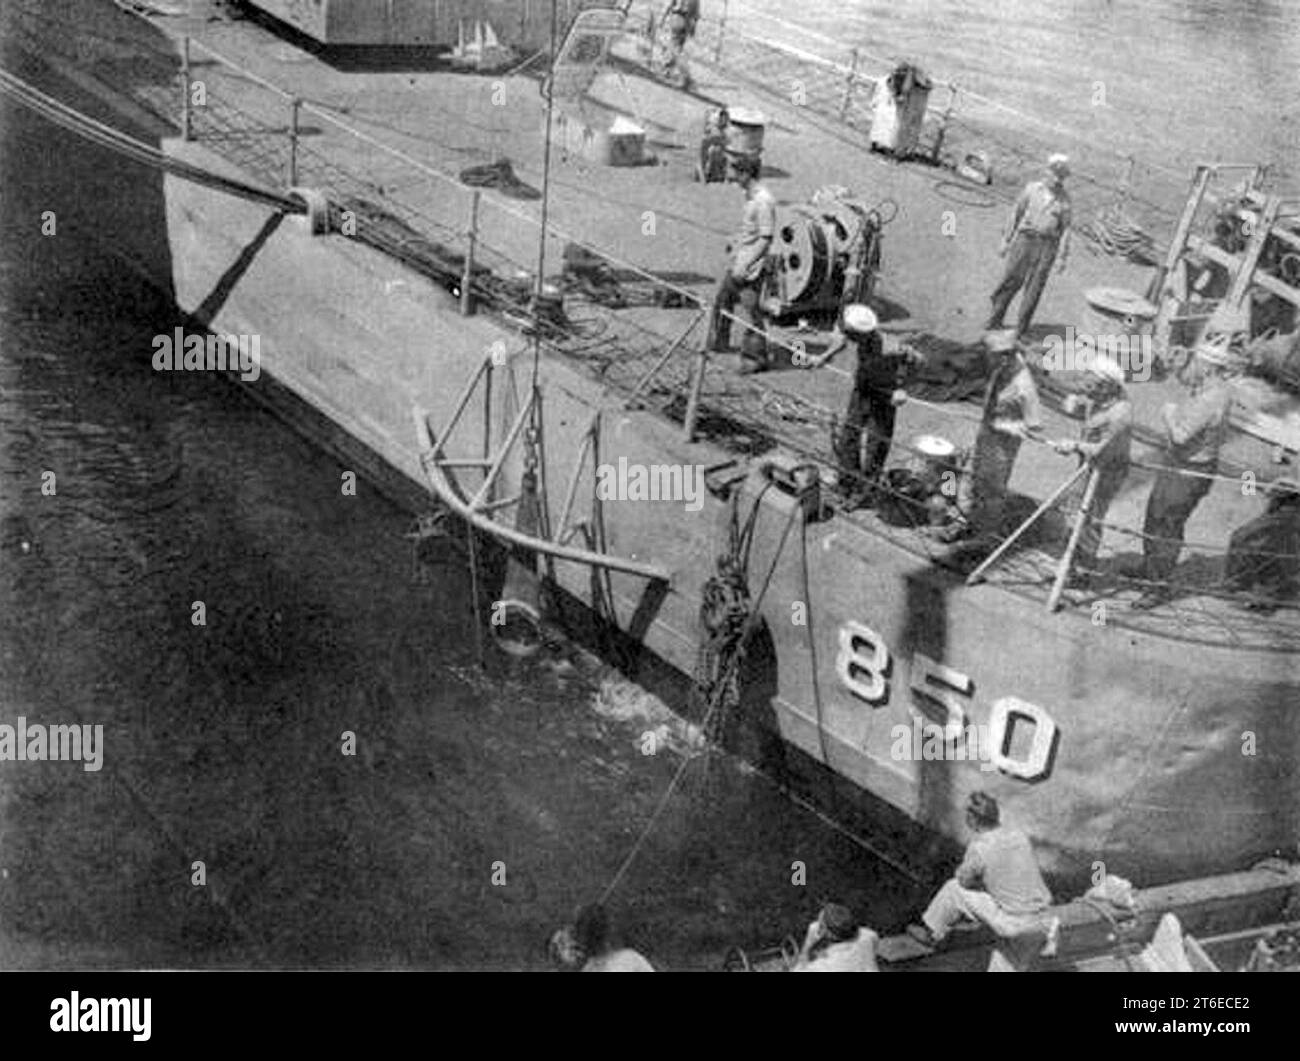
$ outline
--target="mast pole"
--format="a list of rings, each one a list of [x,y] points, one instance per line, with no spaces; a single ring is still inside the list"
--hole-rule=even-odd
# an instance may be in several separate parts
[[[558,0],[551,0],[550,51],[550,75],[548,82],[542,189],[541,218],[537,271],[534,292],[534,314],[540,314],[542,303],[548,218],[552,131],[554,102],[554,75],[556,58],[558,19]],[[537,387],[539,372],[541,332],[539,327],[535,327],[533,339],[533,389]]]

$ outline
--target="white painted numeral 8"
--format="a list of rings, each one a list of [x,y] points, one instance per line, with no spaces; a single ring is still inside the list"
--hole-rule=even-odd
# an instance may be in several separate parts
[[[890,653],[883,639],[867,626],[855,621],[848,621],[841,626],[839,632],[839,651],[836,661],[837,673],[846,687],[856,695],[874,705],[880,705],[888,701],[891,664]]]

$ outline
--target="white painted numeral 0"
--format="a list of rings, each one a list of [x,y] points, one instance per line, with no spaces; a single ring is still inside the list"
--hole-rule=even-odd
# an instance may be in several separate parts
[[[1055,723],[1044,709],[1014,697],[1003,697],[991,705],[989,721],[990,762],[993,767],[1009,775],[1026,780],[1034,780],[1046,772],[1049,758],[1057,730]],[[1031,746],[1024,759],[1013,759],[1004,754],[1009,742],[1012,716],[1021,716],[1034,724],[1034,733]]]
[[[890,653],[883,639],[867,626],[855,621],[847,621],[839,629],[839,651],[836,661],[837,674],[848,689],[869,703],[879,705],[887,701],[889,693]]]

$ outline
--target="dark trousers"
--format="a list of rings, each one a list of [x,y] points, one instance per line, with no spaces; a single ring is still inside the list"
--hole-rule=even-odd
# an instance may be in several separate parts
[[[992,310],[986,326],[989,330],[1001,329],[1010,302],[1023,286],[1018,319],[1018,330],[1022,333],[1028,330],[1050,273],[1056,254],[1058,242],[1056,238],[1039,236],[1023,232],[1016,235],[1009,249],[1004,276],[992,295]]]
[[[845,416],[835,441],[835,454],[841,469],[858,483],[868,486],[876,481],[887,459],[892,440],[897,410],[892,400],[892,391],[885,391],[864,385],[859,381],[854,387]],[[865,430],[866,436],[865,457],[861,458],[862,437]]]
[[[1230,588],[1241,591],[1255,589],[1268,597],[1285,596],[1293,592],[1300,572],[1300,506],[1288,505],[1270,511],[1238,528],[1230,537],[1224,572]]]
[[[730,344],[731,320],[722,314],[731,312],[738,302],[740,306],[739,317],[751,327],[745,328],[741,343],[741,354],[747,359],[765,365],[767,360],[766,319],[760,304],[761,280],[746,282],[736,280],[729,268],[720,281],[714,302],[707,347],[715,351],[726,351]]]
[[[1182,475],[1172,471],[1161,471],[1153,485],[1146,509],[1143,530],[1144,535],[1145,577],[1152,582],[1167,582],[1172,575],[1182,548],[1185,525],[1197,506],[1210,490],[1213,480],[1199,475]]]
[[[1000,535],[1005,514],[1009,482],[1021,444],[1021,439],[993,429],[989,423],[983,422],[977,435],[969,473],[963,476],[958,489],[958,506],[977,535],[985,538]]]

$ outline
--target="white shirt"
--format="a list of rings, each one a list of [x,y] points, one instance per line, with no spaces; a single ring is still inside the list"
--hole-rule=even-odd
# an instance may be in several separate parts
[[[775,199],[761,182],[755,182],[749,189],[742,219],[741,229],[733,241],[734,252],[732,270],[734,278],[747,282],[754,282],[762,276],[766,257],[773,241],[776,222]]]
[[[875,946],[879,936],[871,929],[861,928],[854,939],[832,944],[824,948],[809,962],[795,966],[791,971],[798,972],[878,972],[875,954]]]
[[[641,955],[633,949],[625,948],[588,960],[581,970],[583,972],[655,972],[653,966]]]

